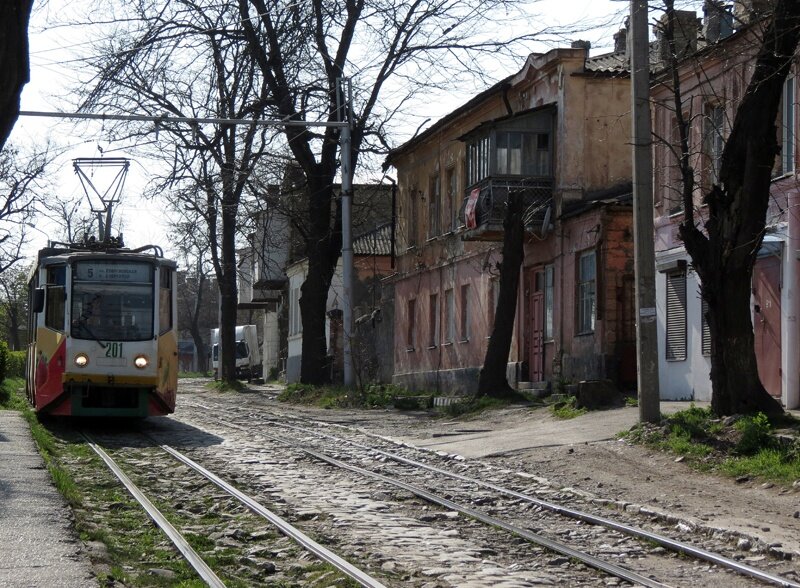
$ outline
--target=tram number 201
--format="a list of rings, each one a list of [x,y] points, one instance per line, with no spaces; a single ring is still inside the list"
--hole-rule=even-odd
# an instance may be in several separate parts
[[[122,343],[116,342],[107,343],[105,356],[111,358],[118,358],[122,357],[122,351],[123,347]]]

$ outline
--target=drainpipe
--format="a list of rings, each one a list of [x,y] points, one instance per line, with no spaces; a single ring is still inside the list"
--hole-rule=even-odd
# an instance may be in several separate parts
[[[397,183],[392,177],[385,175],[384,177],[391,182],[392,186],[391,201],[391,225],[390,229],[391,233],[390,238],[390,265],[391,269],[395,269],[396,253],[395,247],[397,214],[396,209],[396,201]]]

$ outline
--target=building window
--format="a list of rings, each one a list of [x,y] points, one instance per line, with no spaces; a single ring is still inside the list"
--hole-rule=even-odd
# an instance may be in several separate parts
[[[496,148],[495,152],[496,174],[501,175],[550,176],[550,148],[549,133],[497,132],[496,137]]]
[[[445,177],[447,196],[447,204],[445,214],[445,224],[443,228],[447,231],[454,231],[458,228],[457,221],[457,193],[457,176],[455,167],[447,168]]]
[[[440,326],[439,298],[437,293],[429,294],[429,347],[431,348],[436,347],[439,340]]]
[[[412,298],[407,301],[407,319],[406,342],[407,350],[412,351],[414,350],[416,343],[416,300]]]
[[[302,331],[302,321],[299,302],[301,291],[299,287],[290,289],[290,305],[289,309],[290,313],[289,322],[289,336],[299,335]]]
[[[668,183],[665,187],[665,196],[666,204],[669,215],[673,215],[682,213],[684,209],[683,202],[683,178],[681,168],[681,162],[682,152],[680,128],[676,117],[672,118],[671,132]]]
[[[724,141],[723,137],[724,129],[724,107],[717,105],[707,107],[704,122],[704,142],[705,151],[708,163],[707,176],[709,187],[714,184],[718,184],[724,146]]]
[[[459,327],[461,341],[468,341],[470,336],[469,313],[470,284],[464,284],[461,286],[460,299],[461,304],[460,307],[460,329]]]
[[[417,228],[419,220],[418,207],[419,192],[413,188],[409,191],[409,213],[406,226],[407,230],[408,246],[412,247],[417,245]]]
[[[440,176],[437,174],[430,178],[428,196],[428,238],[433,238],[441,234],[440,225],[440,205],[441,201],[440,184]]]
[[[593,332],[595,327],[596,311],[596,256],[594,251],[589,251],[579,255],[578,266],[577,299],[578,308],[577,311],[577,333],[580,334]]]
[[[447,289],[445,292],[445,297],[444,301],[445,307],[445,318],[446,322],[445,329],[445,337],[444,342],[451,343],[455,340],[455,306],[454,293],[453,289]]]
[[[470,186],[477,183],[489,175],[490,142],[488,135],[471,142],[467,146],[467,182]]]
[[[544,331],[543,335],[545,340],[552,340],[554,336],[554,265],[545,265],[544,272]]]
[[[707,319],[708,309],[708,302],[703,298],[701,298],[701,351],[703,356],[711,356],[711,340],[709,323]]]
[[[671,361],[681,361],[686,359],[687,353],[687,323],[686,300],[686,271],[666,273],[666,360]]]

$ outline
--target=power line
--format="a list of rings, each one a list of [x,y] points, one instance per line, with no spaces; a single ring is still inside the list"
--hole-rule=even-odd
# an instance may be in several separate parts
[[[282,120],[232,119],[208,117],[191,117],[139,115],[106,114],[84,113],[48,112],[40,111],[20,111],[19,116],[73,119],[99,120],[103,121],[110,120],[134,122],[173,123],[204,124],[237,125],[277,126],[326,127],[335,127],[342,128],[347,126],[347,122],[308,121],[300,120]]]

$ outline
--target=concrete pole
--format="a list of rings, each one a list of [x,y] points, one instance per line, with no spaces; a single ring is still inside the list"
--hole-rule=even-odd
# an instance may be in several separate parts
[[[636,296],[637,378],[640,422],[658,422],[660,418],[660,402],[658,374],[657,318],[656,314],[654,236],[653,221],[653,184],[651,122],[649,98],[649,63],[648,8],[647,0],[631,0],[631,30],[632,48],[631,53],[632,105],[633,181]]]
[[[351,113],[351,87],[348,80],[340,78],[338,95],[342,97],[344,103],[339,105],[341,112],[347,124],[341,128],[340,139],[342,188],[341,196],[342,200],[342,262],[343,294],[343,368],[344,386],[350,389],[355,384],[352,347],[353,304],[353,280],[354,266],[352,242],[352,193],[353,177],[351,131],[352,118]]]

